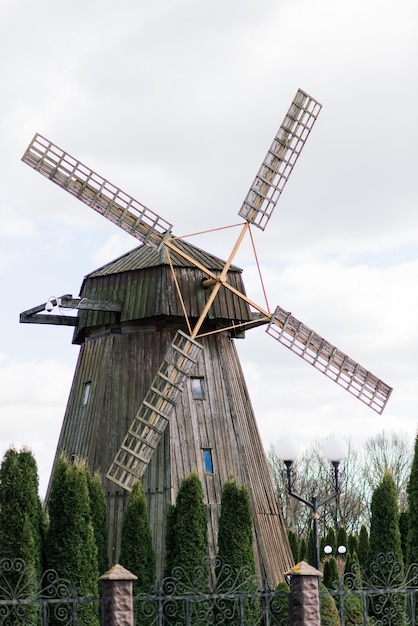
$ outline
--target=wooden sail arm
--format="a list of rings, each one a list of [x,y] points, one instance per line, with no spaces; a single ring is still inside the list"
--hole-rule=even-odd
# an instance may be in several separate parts
[[[235,337],[242,336],[243,331],[245,331],[263,325],[269,324],[271,320],[271,316],[265,316],[260,313],[256,313],[252,312],[252,320],[248,321],[240,322],[235,322],[230,325],[221,327],[217,329],[197,334],[198,339],[205,336],[217,334],[228,331],[233,331],[231,336]]]
[[[32,323],[77,326],[78,322],[78,317],[73,315],[62,315],[44,314],[57,306],[66,309],[89,310],[95,310],[113,312],[121,312],[122,308],[122,304],[113,302],[101,301],[96,301],[86,298],[73,298],[71,294],[67,294],[57,298],[51,298],[45,302],[21,313],[19,319],[20,323]]]

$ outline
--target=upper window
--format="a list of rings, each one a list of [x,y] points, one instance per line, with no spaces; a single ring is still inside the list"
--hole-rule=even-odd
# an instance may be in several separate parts
[[[91,381],[84,383],[84,388],[83,392],[82,403],[83,406],[87,405],[88,400],[90,393],[91,385]]]
[[[203,399],[204,395],[203,394],[203,378],[201,377],[196,377],[192,378],[192,388],[193,398],[196,399]]]

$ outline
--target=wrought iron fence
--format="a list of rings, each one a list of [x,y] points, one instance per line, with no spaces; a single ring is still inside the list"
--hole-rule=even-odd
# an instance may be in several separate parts
[[[418,564],[412,565],[405,571],[402,564],[392,553],[379,555],[375,561],[368,567],[367,574],[362,572],[358,564],[353,571],[339,577],[334,589],[320,592],[321,599],[327,596],[333,597],[337,608],[341,626],[418,626],[417,602],[418,596]]]
[[[138,595],[133,598],[137,626],[208,626],[212,624],[234,626],[292,626],[291,593],[283,588],[272,590],[244,568],[238,572],[224,566],[221,586],[214,591],[196,588],[195,582],[199,577],[187,577],[180,569],[157,585],[155,594],[149,595]],[[359,569],[339,578],[334,589],[320,591],[322,626],[418,626],[418,565],[414,564],[405,572],[397,559],[391,554],[381,555],[369,569],[367,578]],[[76,585],[60,577],[52,570],[46,571],[38,582],[33,570],[21,560],[3,559],[0,563],[0,626],[99,626],[102,609],[101,598],[84,598]],[[333,607],[330,611],[330,599]]]
[[[290,626],[290,593],[286,591],[272,591],[268,588],[253,593],[232,591],[227,593],[189,593],[181,594],[174,589],[168,594],[164,592],[163,585],[159,585],[155,595],[143,595],[134,597],[136,621],[137,626],[206,626],[213,625],[244,626]]]
[[[34,569],[26,564],[22,559],[1,559],[0,564],[0,626],[95,626],[99,624],[101,602],[100,598],[89,598],[83,597],[77,585],[59,577],[55,571],[47,570],[38,578]]]

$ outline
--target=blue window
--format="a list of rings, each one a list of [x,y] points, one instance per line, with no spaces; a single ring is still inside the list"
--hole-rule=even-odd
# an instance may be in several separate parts
[[[208,449],[203,449],[203,455],[205,471],[207,473],[213,473],[212,453],[211,449],[206,448]]]

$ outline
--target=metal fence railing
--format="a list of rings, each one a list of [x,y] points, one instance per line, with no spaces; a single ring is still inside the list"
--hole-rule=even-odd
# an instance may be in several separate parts
[[[186,578],[181,570],[157,584],[155,593],[132,597],[136,626],[208,626],[212,624],[234,626],[293,626],[292,611],[293,594],[282,586],[274,591],[244,569],[239,572],[225,577],[223,585],[215,591],[196,589],[193,580]],[[392,554],[381,555],[368,570],[367,576],[358,569],[339,577],[332,589],[320,588],[318,595],[322,626],[418,626],[418,565],[412,565],[406,572]],[[101,597],[85,597],[77,585],[61,578],[52,570],[46,571],[38,582],[23,561],[4,559],[0,562],[0,626],[100,626],[106,608]]]

